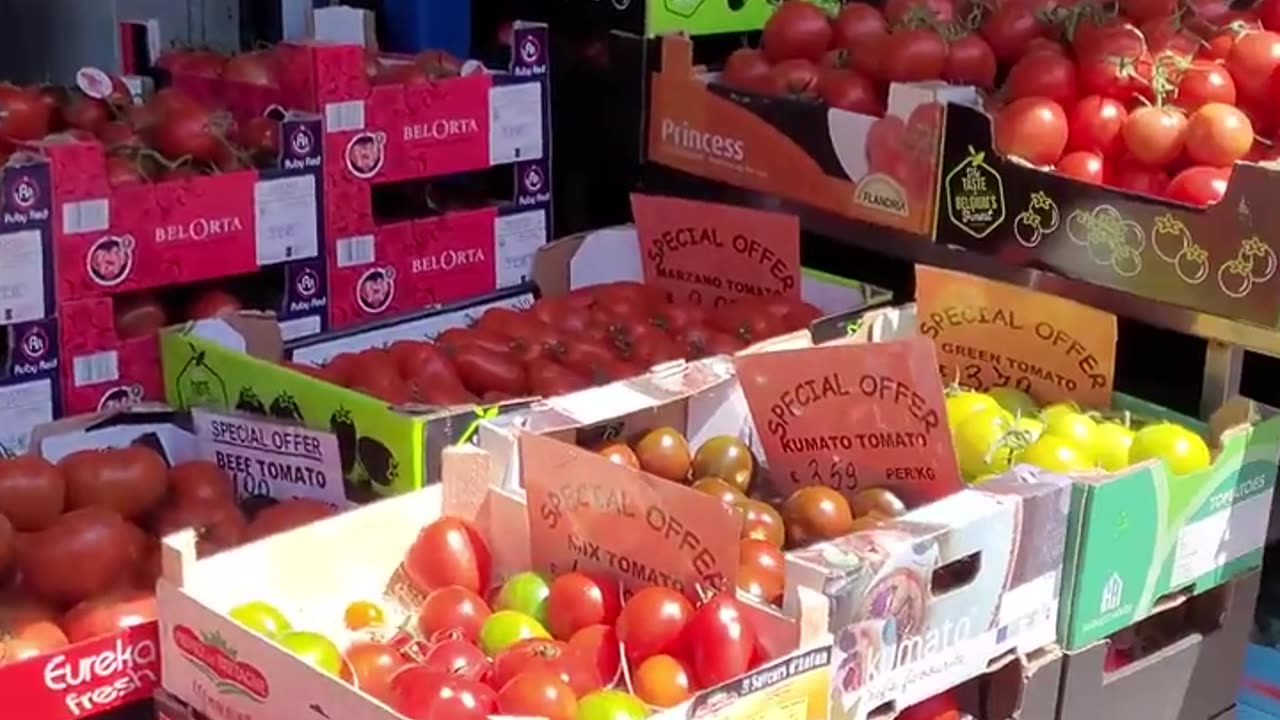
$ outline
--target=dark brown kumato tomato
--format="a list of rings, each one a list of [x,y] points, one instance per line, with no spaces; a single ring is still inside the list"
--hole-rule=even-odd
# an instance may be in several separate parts
[[[711,476],[705,476],[696,480],[691,487],[696,490],[715,497],[725,504],[732,505],[746,498],[745,494],[736,486],[719,477]]]
[[[848,533],[853,523],[853,515],[848,501],[838,492],[830,488],[819,486],[813,486],[798,489],[785,501],[782,511],[788,543],[795,548],[823,540],[839,537]]]
[[[75,452],[62,459],[58,464],[67,481],[67,505],[70,509],[101,507],[115,510],[127,519],[138,518],[156,506],[166,493],[168,470],[164,459],[153,450],[142,446],[131,446],[123,448],[92,449]]]
[[[735,506],[741,514],[743,519],[742,534],[743,539],[749,538],[763,540],[778,547],[783,546],[786,533],[782,516],[776,509],[764,502],[752,499],[745,499],[739,501]]]
[[[639,461],[631,448],[622,443],[611,443],[601,448],[597,452],[608,459],[612,462],[633,469],[640,469]]]
[[[33,455],[20,455],[15,457],[0,459],[0,514],[6,516],[18,532],[32,532],[41,530],[53,523],[64,510],[66,501],[66,483],[62,473],[53,465],[43,458]]]
[[[670,427],[662,427],[649,431],[635,444],[635,453],[641,468],[646,472],[676,482],[684,482],[688,479],[691,463],[691,453],[686,438],[677,430]]]
[[[755,465],[750,449],[744,442],[736,437],[727,434],[710,438],[699,446],[692,461],[693,476],[697,478],[711,476],[721,478],[745,494],[749,489]]]

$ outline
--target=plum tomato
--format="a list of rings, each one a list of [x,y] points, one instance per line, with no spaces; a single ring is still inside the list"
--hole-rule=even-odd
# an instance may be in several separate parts
[[[685,640],[697,686],[705,688],[713,687],[743,674],[749,669],[756,642],[754,626],[733,592],[722,592],[710,598],[695,611],[684,629]]]
[[[383,702],[387,702],[390,698],[391,679],[397,671],[410,663],[395,647],[385,643],[363,640],[356,640],[344,651],[344,658],[350,667],[356,687],[362,691]]]
[[[683,702],[692,696],[694,688],[692,678],[693,673],[684,661],[666,654],[658,654],[650,657],[641,662],[632,674],[632,684],[635,695],[647,704],[659,708],[671,708]]]
[[[684,648],[683,633],[694,612],[692,605],[682,594],[669,588],[655,586],[642,589],[626,601],[616,623],[616,631],[624,649],[627,660],[633,665],[651,656],[659,654],[681,655]]]
[[[885,36],[889,31],[887,21],[876,7],[863,3],[850,3],[845,5],[831,22],[832,34],[830,47],[845,50],[853,50],[870,39]]]
[[[1280,33],[1268,31],[1243,32],[1231,48],[1225,59],[1225,67],[1235,82],[1239,100],[1246,102],[1264,101],[1269,87],[1269,80],[1272,74],[1280,65]]]
[[[589,662],[594,665],[605,686],[612,686],[620,673],[621,651],[615,628],[611,625],[600,624],[585,627],[579,630],[568,640],[567,645],[571,650],[580,654]]]
[[[1088,151],[1075,151],[1066,153],[1060,160],[1054,168],[1059,174],[1085,182],[1101,185],[1104,181],[1104,160],[1102,156],[1094,152]]]
[[[531,670],[517,675],[500,688],[498,695],[498,711],[503,715],[522,717],[537,717],[549,720],[574,720],[577,713],[577,699],[575,693],[555,674],[542,670]]]
[[[1185,147],[1188,158],[1194,163],[1219,167],[1229,166],[1244,158],[1252,147],[1254,140],[1254,132],[1249,118],[1235,106],[1222,103],[1209,103],[1202,106],[1190,115],[1187,123]]]
[[[1228,187],[1231,173],[1230,168],[1222,168],[1203,166],[1195,166],[1184,169],[1169,182],[1164,194],[1168,199],[1199,207],[1206,207],[1220,202],[1224,196]]]
[[[1018,157],[1038,166],[1051,166],[1060,158],[1066,145],[1068,133],[1068,122],[1061,105],[1051,100],[1040,97],[1029,97],[1016,100],[1002,108],[997,114],[994,123],[996,148],[1002,155]]]
[[[635,444],[635,454],[641,467],[644,471],[665,479],[682,483],[687,482],[692,460],[690,449],[687,441],[679,431],[670,427],[660,427],[648,432]]]
[[[1069,58],[1048,53],[1038,53],[1031,55],[1023,56],[1010,69],[1004,84],[1005,97],[1010,101],[1037,97],[1049,99],[1064,107],[1071,107],[1081,95],[1075,63]]]
[[[787,0],[781,3],[764,25],[761,41],[762,48],[769,61],[775,64],[794,59],[803,59],[817,63],[831,45],[833,31],[827,14],[814,4],[800,0]]]
[[[831,107],[859,114],[878,116],[884,114],[884,102],[875,83],[864,75],[854,70],[826,69],[820,74],[817,85],[817,93],[824,103]]]
[[[763,52],[757,49],[744,47],[736,50],[727,57],[721,76],[721,82],[730,88],[751,92],[761,92],[768,88],[771,75],[770,71],[771,67]]]
[[[1136,108],[1128,114],[1122,128],[1124,143],[1130,157],[1139,162],[1151,167],[1166,167],[1180,156],[1185,146],[1187,130],[1187,117],[1175,108],[1148,105]]]
[[[454,351],[452,360],[459,377],[466,388],[473,393],[480,395],[490,391],[498,391],[514,396],[522,396],[528,392],[528,378],[525,369],[508,354],[496,352],[486,348],[472,345],[459,348]]]
[[[445,634],[445,636],[431,642],[419,660],[419,664],[453,676],[481,682],[487,681],[491,671],[491,664],[489,659],[479,647],[460,636]]]
[[[486,541],[473,524],[463,519],[454,517],[442,517],[424,527],[406,553],[404,567],[408,579],[419,592],[426,593],[436,588],[452,585],[459,585],[477,595],[489,587],[492,557]]]
[[[941,77],[950,83],[958,85],[969,85],[988,90],[994,88],[997,69],[997,58],[988,42],[980,34],[967,34],[949,42],[947,58]]]
[[[1174,99],[1178,106],[1191,114],[1207,103],[1222,103],[1234,106],[1237,100],[1237,94],[1235,82],[1221,63],[1199,60],[1191,63],[1180,75]]]
[[[553,674],[569,685],[576,695],[580,696],[605,686],[593,658],[560,641],[542,638],[527,638],[496,654],[493,660],[491,683],[496,687],[504,687],[514,676],[533,670],[543,670]]]
[[[934,30],[925,28],[895,30],[883,43],[879,63],[879,76],[887,82],[921,82],[940,79],[946,67],[948,50],[946,41]]]
[[[410,665],[401,669],[392,677],[389,690],[390,700],[389,705],[397,712],[411,720],[486,720],[497,708],[497,695],[490,687],[482,683],[451,675],[418,665]]]
[[[1067,149],[1074,151],[1089,151],[1099,153],[1104,156],[1111,156],[1123,147],[1122,128],[1128,113],[1124,105],[1118,100],[1097,95],[1091,95],[1080,99],[1071,106],[1068,118],[1068,138]]]
[[[614,624],[621,609],[621,590],[618,582],[604,575],[578,571],[561,575],[552,581],[546,605],[547,627],[554,637],[566,641],[582,628],[598,624]]]
[[[418,609],[417,620],[419,632],[424,637],[429,638],[442,631],[456,630],[469,641],[474,642],[478,639],[483,622],[491,615],[491,609],[482,597],[467,587],[456,585],[448,585],[429,591]]]
[[[980,26],[980,32],[989,44],[998,60],[1003,63],[1010,64],[1027,54],[1033,41],[1044,36],[1047,29],[1029,3],[1007,2],[997,4]]]
[[[1154,65],[1150,55],[1142,48],[1131,55],[1125,55],[1123,50],[1112,52],[1098,52],[1078,55],[1077,63],[1079,84],[1082,94],[1096,94],[1128,102],[1135,96],[1151,97],[1151,82]]]

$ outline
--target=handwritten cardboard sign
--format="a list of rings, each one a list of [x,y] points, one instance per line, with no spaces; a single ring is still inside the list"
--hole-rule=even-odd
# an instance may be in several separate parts
[[[662,288],[678,300],[705,307],[716,307],[742,297],[777,296],[800,297],[801,279],[798,219],[794,216],[713,203],[666,197],[633,194],[631,198],[633,214],[641,246],[642,264],[646,283]]]
[[[1043,404],[1070,399],[1087,407],[1110,407],[1114,376],[1117,323],[1115,315],[1063,298],[947,270],[916,266],[919,333],[935,342],[943,380],[980,390],[1009,386],[1026,392]]]
[[[670,481],[620,466],[595,453],[543,436],[525,433],[519,435],[520,466],[527,495],[530,530],[530,550],[533,568],[559,574],[573,568],[607,572],[617,576],[629,590],[656,584],[671,587],[696,600],[699,589],[733,588],[735,584],[742,521],[734,510],[716,498]]]
[[[237,497],[264,496],[279,500],[301,498],[318,500],[339,508],[350,507],[344,484],[339,446],[334,434],[265,419],[218,413],[196,408],[191,414],[200,456],[219,465],[233,481]]]
[[[929,340],[914,337],[890,342],[833,345],[734,357],[744,394],[756,426],[775,488],[784,496],[801,486],[826,485],[849,497],[868,487],[892,488],[907,504],[918,504],[947,495],[962,487],[946,420],[943,387],[936,370],[937,359]]]

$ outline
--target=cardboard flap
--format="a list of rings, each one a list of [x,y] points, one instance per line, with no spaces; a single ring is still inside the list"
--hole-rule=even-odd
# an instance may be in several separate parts
[[[179,335],[193,335],[269,361],[276,362],[284,358],[284,341],[275,314],[267,311],[242,311],[216,318],[187,323],[167,329],[163,332]]]
[[[1234,432],[1246,430],[1261,419],[1261,412],[1257,404],[1250,400],[1241,396],[1235,396],[1228,400],[1212,414],[1209,421],[1210,437],[1219,447],[1226,443],[1219,441],[1225,436]]]
[[[669,75],[685,79],[690,78],[694,75],[692,42],[690,38],[684,35],[668,35],[663,37],[661,48],[661,72],[659,76]]]

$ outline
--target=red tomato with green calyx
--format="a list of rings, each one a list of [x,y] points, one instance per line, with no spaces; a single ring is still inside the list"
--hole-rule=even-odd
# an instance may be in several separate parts
[[[1057,162],[1066,146],[1068,134],[1068,121],[1062,106],[1050,99],[1038,97],[1017,99],[1003,108],[997,113],[994,124],[996,150],[1003,155],[1017,157],[1038,166],[1050,166]]]
[[[804,0],[785,0],[765,23],[761,39],[763,51],[770,62],[779,63],[794,59],[803,59],[817,63],[831,45],[832,29],[829,18],[824,11],[815,5]]]
[[[1175,108],[1156,106],[1142,106],[1129,113],[1122,128],[1124,143],[1130,157],[1143,164],[1153,167],[1165,167],[1178,158],[1185,146],[1187,130],[1187,117]]]

